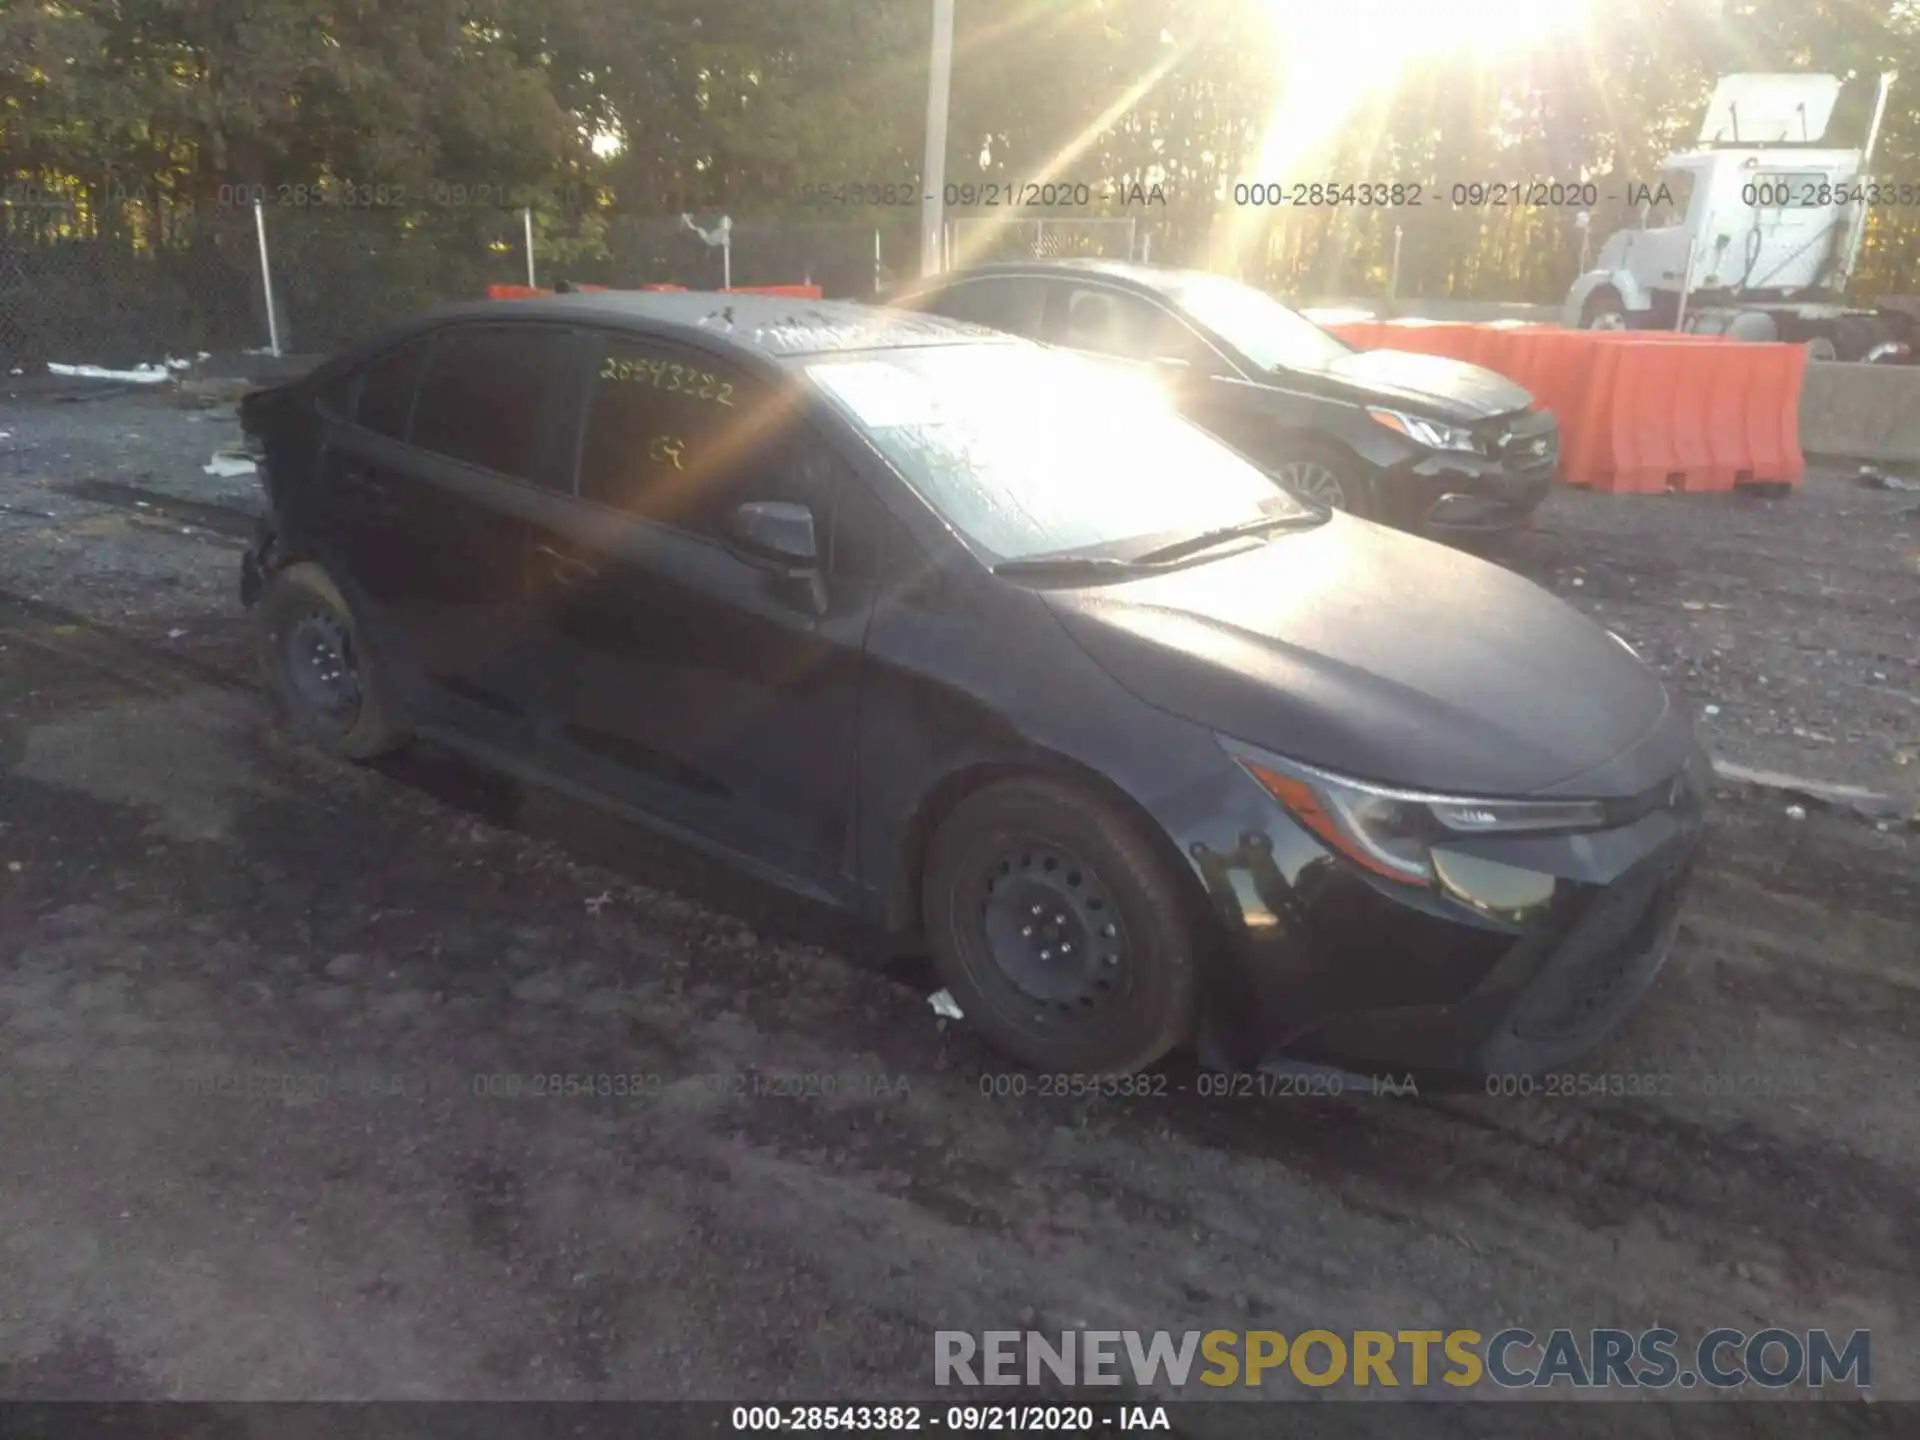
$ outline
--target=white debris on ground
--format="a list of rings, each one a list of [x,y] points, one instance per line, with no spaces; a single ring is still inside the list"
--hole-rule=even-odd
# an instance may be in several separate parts
[[[170,358],[160,365],[142,364],[130,370],[119,370],[86,364],[72,365],[49,362],[47,368],[50,373],[75,378],[99,379],[133,383],[159,383],[171,379],[176,371],[191,368],[192,361]]]
[[[257,473],[257,467],[254,460],[241,453],[223,449],[214,452],[207,464],[202,467],[204,473],[225,478],[237,477]]]
[[[965,1017],[948,989],[942,989],[929,997],[929,1004],[936,1014],[945,1019],[960,1020]]]

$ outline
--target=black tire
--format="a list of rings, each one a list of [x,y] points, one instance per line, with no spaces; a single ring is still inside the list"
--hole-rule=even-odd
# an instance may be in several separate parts
[[[1282,486],[1310,501],[1364,519],[1381,518],[1381,500],[1371,474],[1356,457],[1324,444],[1305,442],[1282,450],[1272,472]],[[1330,483],[1334,491],[1325,488]]]
[[[1580,328],[1588,330],[1604,329],[1622,330],[1631,328],[1624,303],[1619,293],[1610,286],[1603,286],[1589,295],[1582,307]]]
[[[322,568],[312,562],[299,562],[270,576],[257,606],[257,655],[265,687],[277,713],[302,739],[339,758],[362,762],[405,745],[409,735],[394,719],[389,686],[357,616]],[[331,688],[337,691],[338,708],[330,708],[320,697]],[[347,682],[328,688],[323,676],[337,671]],[[337,654],[324,655],[330,645]]]
[[[1116,805],[1076,785],[1037,777],[996,782],[965,798],[943,821],[930,844],[921,882],[927,937],[942,977],[966,1019],[1007,1056],[1043,1072],[1122,1076],[1145,1068],[1191,1036],[1195,1013],[1200,929],[1179,884],[1134,820]]]
[[[1839,318],[1834,324],[1832,334],[1838,360],[1849,362],[1863,361],[1870,351],[1895,339],[1893,327],[1876,316],[1860,315],[1847,315]]]

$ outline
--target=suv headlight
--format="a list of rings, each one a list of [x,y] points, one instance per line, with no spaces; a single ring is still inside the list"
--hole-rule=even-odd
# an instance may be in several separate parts
[[[1433,846],[1451,837],[1596,829],[1608,823],[1605,809],[1599,802],[1481,799],[1402,790],[1344,777],[1281,758],[1221,736],[1223,748],[1248,775],[1316,837],[1342,855],[1374,873],[1404,883],[1431,884],[1435,879],[1431,855]]]
[[[1405,436],[1418,444],[1434,449],[1481,453],[1483,448],[1471,430],[1387,409],[1369,408],[1366,413],[1376,422]]]

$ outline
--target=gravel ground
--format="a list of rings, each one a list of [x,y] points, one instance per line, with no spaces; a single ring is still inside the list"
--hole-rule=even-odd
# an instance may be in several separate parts
[[[1727,786],[1675,957],[1632,1021],[1583,1071],[1668,1077],[1655,1097],[1202,1100],[1180,1066],[1163,1096],[1127,1102],[985,1098],[993,1055],[930,1014],[925,968],[837,921],[556,799],[522,794],[425,749],[361,770],[287,744],[258,703],[234,577],[257,490],[200,469],[237,431],[228,409],[187,410],[145,393],[69,404],[38,395],[0,403],[0,1077],[0,1396],[318,1398],[929,1397],[933,1331],[1084,1324],[1120,1329],[1587,1326],[1871,1329],[1877,1398],[1919,1400],[1920,832],[1746,785]],[[1920,790],[1920,498],[1823,474],[1782,502],[1557,494],[1509,558],[1619,631],[1664,671],[1721,759],[1881,791],[1911,812]],[[642,1097],[514,1100],[475,1094],[475,1076],[636,1074]],[[207,1094],[207,1075],[332,1076],[326,1097]],[[1723,1434],[1816,1434],[1773,1406],[1713,1412]],[[748,1074],[840,1076],[835,1099],[755,1095]],[[1553,1433],[1615,1433],[1561,1411]]]

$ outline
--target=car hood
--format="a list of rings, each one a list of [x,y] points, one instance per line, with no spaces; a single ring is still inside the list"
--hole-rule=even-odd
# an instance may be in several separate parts
[[[1339,357],[1306,376],[1322,388],[1355,400],[1402,404],[1424,415],[1468,423],[1529,408],[1535,399],[1528,390],[1509,379],[1483,367],[1447,357],[1376,348]]]
[[[1671,705],[1658,676],[1605,631],[1543,589],[1502,567],[1424,540],[1338,514],[1310,531],[1286,532],[1247,552],[1121,583],[1042,592],[1072,638],[1121,685],[1154,706],[1275,753],[1359,778],[1445,793],[1498,797],[1548,793],[1595,798],[1635,796],[1675,772],[1693,752],[1692,727]]]

